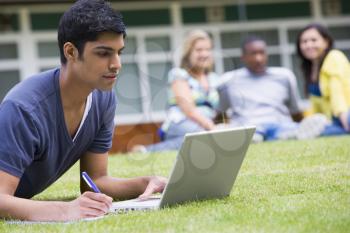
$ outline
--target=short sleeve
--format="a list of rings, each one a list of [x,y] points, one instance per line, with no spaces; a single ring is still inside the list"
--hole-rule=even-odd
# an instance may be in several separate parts
[[[189,79],[189,75],[187,71],[181,68],[174,68],[170,70],[168,74],[168,83],[170,84],[174,82],[176,80],[187,80]]]
[[[17,177],[21,177],[25,170],[32,162],[37,151],[36,151],[39,145],[39,138],[38,131],[30,114],[14,103],[10,101],[6,101],[0,105],[0,169],[8,173]]]
[[[116,106],[116,100],[115,93],[111,91],[109,101],[105,111],[103,112],[103,116],[101,116],[102,122],[101,126],[91,145],[88,150],[94,153],[105,153],[109,151],[112,145],[112,141],[114,132],[114,128],[115,126],[114,121]]]

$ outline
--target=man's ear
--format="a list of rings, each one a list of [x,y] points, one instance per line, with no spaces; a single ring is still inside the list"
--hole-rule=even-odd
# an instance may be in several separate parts
[[[79,56],[77,48],[70,42],[66,42],[63,46],[63,48],[64,54],[68,62],[69,61],[75,61],[77,60]]]

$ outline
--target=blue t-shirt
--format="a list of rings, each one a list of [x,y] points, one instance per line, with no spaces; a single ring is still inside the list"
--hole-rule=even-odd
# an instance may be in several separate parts
[[[99,153],[105,153],[110,149],[112,142],[116,101],[114,91],[104,92],[97,90],[93,90],[91,107],[83,124],[74,141],[69,134],[65,122],[59,87],[59,69],[55,69],[44,72],[20,82],[7,95],[0,106],[0,169],[21,179],[14,196],[29,198],[41,192],[54,182],[78,160],[82,154],[88,151]]]

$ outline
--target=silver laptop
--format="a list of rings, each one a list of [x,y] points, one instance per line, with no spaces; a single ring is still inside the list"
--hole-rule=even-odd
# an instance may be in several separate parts
[[[206,199],[221,198],[228,196],[230,193],[238,173],[255,130],[254,126],[245,127],[208,131],[196,133],[186,134],[183,144],[178,154],[167,185],[164,190],[162,195],[150,197],[149,199],[145,200],[134,199],[125,201],[113,202],[110,212],[125,212],[135,210],[152,210],[171,206],[186,202]]]

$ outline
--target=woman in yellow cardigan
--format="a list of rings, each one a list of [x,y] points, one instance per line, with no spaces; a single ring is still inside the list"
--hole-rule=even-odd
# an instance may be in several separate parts
[[[349,61],[343,52],[333,49],[333,40],[327,29],[323,26],[319,24],[310,24],[300,31],[297,40],[297,52],[302,61],[302,69],[305,80],[305,89],[310,98],[311,104],[311,114],[317,113],[321,113],[325,115],[332,121],[332,125],[327,126],[323,131],[322,135],[329,135],[350,133],[350,66]]]

